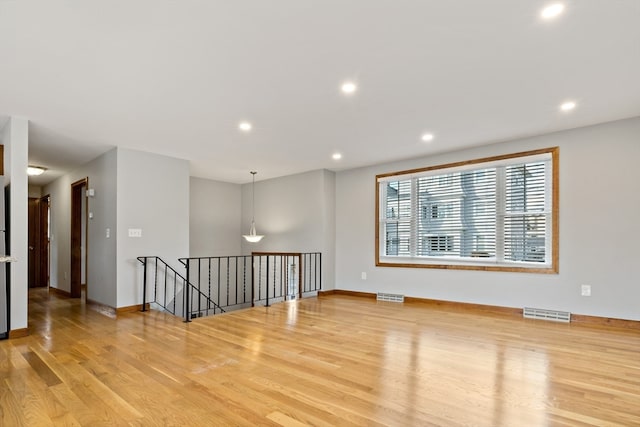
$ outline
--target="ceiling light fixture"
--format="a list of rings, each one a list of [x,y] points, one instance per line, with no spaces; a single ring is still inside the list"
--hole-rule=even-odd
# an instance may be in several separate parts
[[[342,84],[341,89],[343,93],[348,95],[352,94],[357,90],[357,86],[355,83],[351,82],[346,82]]]
[[[334,153],[332,156],[333,159],[336,160],[340,160],[342,158],[342,154],[338,153]]]
[[[546,7],[541,11],[540,16],[544,19],[552,19],[558,16],[563,12],[565,7],[562,3],[556,3]]]
[[[568,101],[561,104],[560,109],[565,112],[571,111],[571,110],[575,109],[576,105],[576,103],[572,101]]]
[[[251,131],[252,127],[251,123],[244,121],[245,122],[240,122],[238,126],[239,129],[244,132],[248,132]]]
[[[250,230],[248,235],[243,235],[245,240],[250,243],[256,243],[260,241],[265,235],[258,235],[256,231],[254,215],[255,211],[255,175],[258,173],[255,171],[251,171],[252,177],[252,217]]]
[[[38,176],[43,174],[47,169],[47,168],[39,166],[29,165],[27,169],[27,175],[30,176]]]
[[[433,140],[434,139],[434,135],[430,133],[426,133],[421,136],[421,140],[425,142],[429,142]]]

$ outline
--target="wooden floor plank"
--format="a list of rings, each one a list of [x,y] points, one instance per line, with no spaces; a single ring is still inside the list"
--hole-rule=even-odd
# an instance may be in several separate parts
[[[2,385],[0,385],[0,425],[5,426],[17,426],[26,425],[26,420],[24,417],[24,413],[21,406],[12,393],[9,388],[9,385],[4,380]]]
[[[23,353],[23,356],[27,361],[31,367],[49,387],[55,385],[62,383],[60,379],[44,362],[37,354],[32,351],[27,351]]]
[[[507,313],[465,310],[408,302],[400,305],[338,294],[234,312],[188,323],[162,312],[119,313],[117,318],[87,307],[78,300],[36,289],[30,291],[29,324],[31,336],[0,342],[0,425],[51,425],[70,426],[151,425],[380,426],[525,426],[640,425],[640,331],[582,324],[562,324],[512,317]]]

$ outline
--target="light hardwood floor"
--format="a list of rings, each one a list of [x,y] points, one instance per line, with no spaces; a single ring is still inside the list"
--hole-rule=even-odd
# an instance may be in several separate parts
[[[429,307],[416,303],[378,303],[372,299],[335,295],[236,312],[186,323],[160,312],[119,314],[116,319],[70,299],[38,289],[30,291],[29,337],[0,342],[0,426],[78,425],[93,426],[139,425],[143,426],[312,425],[411,426],[415,425],[542,426],[561,425],[640,426],[640,331],[528,320],[502,315]]]

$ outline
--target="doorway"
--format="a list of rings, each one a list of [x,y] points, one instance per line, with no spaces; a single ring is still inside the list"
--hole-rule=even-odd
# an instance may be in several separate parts
[[[49,243],[50,196],[47,195],[40,198],[29,198],[28,201],[28,274],[28,282],[29,288],[49,286]]]
[[[70,296],[73,298],[80,298],[86,302],[87,251],[87,204],[86,191],[88,187],[88,177],[71,184],[71,258],[70,281]]]

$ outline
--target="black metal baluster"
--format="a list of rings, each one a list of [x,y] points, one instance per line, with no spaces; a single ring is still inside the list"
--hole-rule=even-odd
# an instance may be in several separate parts
[[[311,257],[309,260],[309,267],[308,284],[308,288],[311,289],[312,276],[312,272],[313,264]]]
[[[157,257],[154,257],[154,268],[155,272],[154,277],[154,299],[158,300],[157,299],[157,295],[158,277],[158,261]]]
[[[200,282],[201,284],[201,261],[198,257],[197,262],[197,266],[198,270],[197,275],[197,281],[198,281],[197,285],[198,293],[197,297],[198,309],[198,313],[201,313],[202,309],[201,308],[201,302],[202,298],[200,297],[201,287]]]
[[[282,263],[284,271],[284,275],[282,287],[284,296],[284,300],[286,301],[288,295],[290,298],[289,289],[289,257],[288,255],[284,257]]]
[[[298,290],[299,298],[302,299],[303,295],[303,291],[302,272],[302,268],[304,260],[304,254],[299,254],[297,257],[298,264],[297,267],[297,272]]]
[[[261,298],[262,282],[262,260],[263,260],[262,256],[260,256],[258,257],[259,261],[259,267],[258,286],[258,299],[259,301],[263,298]]]
[[[319,274],[319,286],[316,286],[316,290],[321,290],[322,288],[322,253],[317,253],[316,255],[318,260],[319,260],[320,265]]]
[[[219,306],[221,302],[220,297],[220,279],[221,271],[220,273],[221,265],[221,258],[217,256],[217,281],[216,285],[217,289],[217,298],[216,302]]]
[[[270,270],[269,267],[270,263],[269,256],[268,254],[266,257],[266,275],[265,273],[266,279],[266,306],[269,307],[269,274]]]
[[[186,283],[183,288],[184,289],[183,293],[185,314],[185,322],[191,322],[190,316],[190,312],[189,308],[190,304],[189,297],[190,272],[190,268],[187,268],[186,275]],[[174,300],[175,302],[175,297]]]
[[[144,260],[143,279],[143,297],[142,310],[140,311],[145,312],[146,310],[146,297],[147,277],[147,257],[144,257],[145,262]]]
[[[277,266],[276,261],[276,257],[274,254],[273,259],[273,263],[274,265],[273,270],[274,268],[273,277],[273,297],[275,300],[276,296],[276,276]]]
[[[235,261],[235,305],[239,304],[238,303],[238,257],[234,257]]]
[[[212,301],[211,298],[211,258],[208,259],[209,263],[209,266],[207,270],[207,295],[209,298],[209,304],[214,301]],[[214,304],[213,314],[217,313],[216,312]]]
[[[242,257],[243,261],[243,272],[242,270],[243,278],[243,283],[242,281],[243,287],[242,286],[243,295],[242,302],[243,304],[246,303],[246,263],[247,257],[245,256]]]
[[[164,300],[162,302],[162,306],[165,307],[167,306],[167,299],[166,295],[167,285],[167,268],[165,264],[164,273],[164,293],[163,291],[164,296]]]
[[[227,257],[227,305],[229,305],[229,257]]]
[[[251,306],[253,307],[256,305],[254,304],[255,298],[255,260],[253,255],[251,255]]]
[[[172,312],[175,316],[176,310],[176,306],[177,292],[178,294],[177,287],[177,282],[174,281],[173,290],[173,297],[172,299],[173,303],[173,307]],[[165,301],[161,304],[165,309],[169,310],[167,306],[166,300],[166,296],[165,297]],[[164,290],[165,295],[166,295],[167,290],[166,289],[166,284],[165,286],[165,292]],[[165,276],[166,274],[166,268],[165,270]],[[184,296],[184,290],[183,292],[183,298]]]

